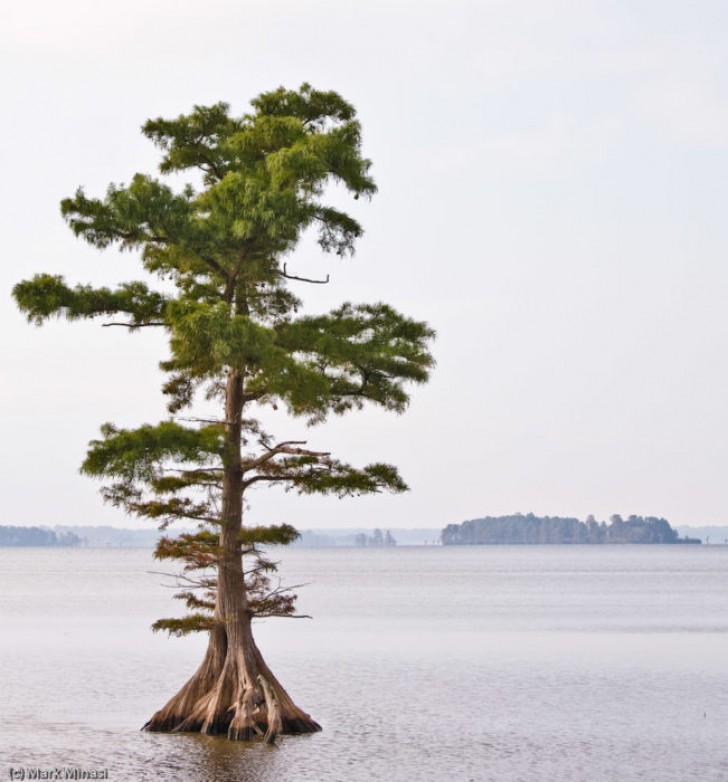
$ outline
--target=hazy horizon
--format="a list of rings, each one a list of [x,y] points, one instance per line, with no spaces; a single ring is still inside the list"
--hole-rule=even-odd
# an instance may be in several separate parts
[[[459,524],[473,519],[462,519],[447,521],[441,525],[424,526],[420,525],[405,525],[397,522],[386,525],[374,521],[354,526],[300,526],[296,528],[301,532],[353,534],[358,531],[369,531],[379,528],[383,530],[398,531],[440,531],[449,524]],[[51,523],[38,522],[16,523],[1,521],[0,526],[35,527],[43,527],[51,529],[58,527],[108,527],[121,530],[144,531],[154,531],[159,529],[154,525],[141,521],[127,520],[126,523],[100,523],[92,521],[85,522]],[[728,530],[728,524],[717,524],[709,522],[693,524],[678,524],[666,519],[674,529],[702,529],[711,528]],[[184,529],[180,523],[171,527],[171,531]],[[184,528],[194,529],[196,525],[188,525]],[[484,518],[489,514],[484,514],[476,518]],[[620,514],[627,519],[630,514]],[[603,519],[597,519],[600,523]]]

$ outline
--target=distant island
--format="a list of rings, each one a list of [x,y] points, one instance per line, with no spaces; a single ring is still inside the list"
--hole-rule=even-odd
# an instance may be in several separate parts
[[[448,525],[441,533],[442,545],[557,544],[701,544],[698,538],[681,537],[664,518],[631,516],[625,520],[619,515],[612,515],[609,522],[599,522],[591,515],[583,522],[575,518],[551,517],[539,517],[531,513],[496,517],[486,517]]]
[[[366,530],[308,530],[300,532],[298,540],[294,541],[294,545],[307,548],[323,548],[352,546],[361,547],[392,547],[398,545],[398,541],[388,529],[383,533],[381,529],[375,528],[371,534]]]
[[[78,536],[70,532],[63,532],[57,533],[46,528],[37,527],[0,526],[0,547],[24,547],[28,546],[39,547],[71,547],[80,545],[82,541]]]
[[[140,530],[117,528],[109,526],[78,526],[57,525],[53,528],[42,526],[21,527],[0,525],[0,547],[81,547],[104,548],[111,547],[154,548],[161,534],[158,529]]]

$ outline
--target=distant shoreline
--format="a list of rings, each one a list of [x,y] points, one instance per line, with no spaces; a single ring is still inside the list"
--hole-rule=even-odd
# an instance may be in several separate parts
[[[105,526],[58,525],[54,527],[37,525],[28,527],[0,526],[0,548],[62,548],[153,549],[163,533],[156,529],[143,530]],[[380,545],[375,528],[310,529],[301,531],[301,538],[292,546],[305,549],[376,547]],[[691,542],[706,545],[728,545],[728,527],[713,526],[679,526],[672,529],[678,539],[673,541],[651,541],[603,540],[596,545],[623,545],[630,542],[642,545],[659,545]],[[381,530],[381,542],[386,541],[387,531],[392,541],[387,547],[442,546],[441,528],[391,528]],[[453,545],[594,545],[588,541],[580,540],[543,540],[493,539]],[[165,534],[175,534],[174,529]]]
[[[171,529],[163,533],[155,528],[143,530],[102,526],[58,525],[54,527],[16,527],[0,526],[0,548],[13,548],[22,547],[45,548],[71,547],[76,548],[121,548],[154,549],[162,535],[174,536],[185,531]],[[328,529],[327,530],[301,530],[299,539],[292,545],[296,548],[318,548],[361,547],[372,548],[421,545],[440,546],[440,528],[389,529],[383,528]]]

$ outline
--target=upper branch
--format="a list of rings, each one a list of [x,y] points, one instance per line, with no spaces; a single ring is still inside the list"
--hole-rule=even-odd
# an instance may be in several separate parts
[[[26,315],[29,321],[39,325],[50,317],[60,316],[73,320],[127,312],[131,317],[131,322],[119,324],[133,329],[149,325],[166,325],[164,318],[169,300],[164,294],[150,290],[144,282],[133,282],[122,284],[115,290],[81,285],[70,288],[61,277],[41,273],[31,279],[16,284],[12,291],[19,307]]]
[[[285,441],[268,449],[266,453],[256,458],[242,461],[242,468],[243,472],[258,468],[276,457],[280,455],[304,456],[317,458],[324,458],[330,456],[330,452],[319,452],[293,446],[304,445],[307,441]]]
[[[283,266],[283,271],[278,270],[278,275],[286,279],[306,282],[314,284],[328,284],[331,277],[327,274],[325,280],[319,280],[293,275],[287,273],[287,265],[285,262]]]
[[[125,327],[131,330],[133,330],[144,327],[148,327],[153,326],[155,327],[166,326],[167,324],[161,321],[157,322],[139,323],[137,324],[133,323],[113,322],[103,323],[101,327],[114,327],[116,326]]]
[[[383,491],[402,492],[408,488],[394,466],[375,462],[360,469],[331,458],[327,454],[291,455],[277,462],[268,461],[258,466],[258,473],[246,479],[244,483],[245,488],[259,482],[278,483],[286,484],[302,494],[332,494],[339,497],[375,493]]]

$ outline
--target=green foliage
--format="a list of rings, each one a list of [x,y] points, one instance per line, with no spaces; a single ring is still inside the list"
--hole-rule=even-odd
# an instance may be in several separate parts
[[[363,230],[356,219],[326,200],[333,183],[356,198],[376,193],[370,162],[361,151],[361,130],[354,108],[334,92],[321,92],[304,83],[297,92],[280,88],[254,98],[249,112],[235,117],[225,103],[196,107],[187,115],[149,120],[141,130],[161,150],[160,178],[137,172],[126,185],[111,185],[102,198],[90,197],[81,189],[61,204],[61,214],[76,235],[99,249],[113,247],[138,253],[152,283],[126,282],[114,288],[68,285],[61,276],[41,274],[17,284],[12,292],[21,311],[36,325],[56,316],[71,319],[120,316],[114,323],[133,331],[150,326],[166,330],[170,354],[159,366],[168,375],[163,386],[170,413],[179,414],[203,398],[219,406],[218,422],[183,424],[173,420],[129,430],[103,425],[100,438],[91,442],[81,472],[105,480],[104,500],[165,527],[177,519],[195,520],[200,531],[160,542],[158,557],[184,561],[188,577],[197,572],[202,596],[181,596],[194,614],[186,620],[162,620],[156,628],[179,634],[209,627],[206,611],[215,601],[216,580],[208,571],[218,566],[220,526],[239,529],[244,492],[266,483],[304,494],[354,495],[407,489],[394,466],[377,463],[357,468],[298,442],[276,441],[248,412],[261,408],[283,409],[314,424],[369,403],[400,414],[410,402],[406,386],[425,382],[434,363],[429,348],[435,333],[425,323],[407,318],[385,304],[345,304],[329,313],[303,317],[301,299],[289,287],[302,279],[288,273],[284,260],[307,230],[315,231],[323,253],[350,255]],[[247,604],[256,615],[292,615],[293,596],[270,582],[276,566],[262,554],[260,546],[290,543],[298,533],[291,526],[243,527],[237,544],[252,563],[246,582]],[[162,179],[169,174],[189,177],[179,188]]]
[[[404,492],[408,488],[395,467],[381,463],[371,464],[359,469],[345,463],[326,457],[305,454],[300,456],[291,456],[265,463],[252,476],[245,479],[246,485],[251,485],[260,481],[272,483],[285,484],[288,489],[303,494],[327,494],[342,497],[376,493],[386,490],[397,493]]]
[[[50,317],[57,316],[72,320],[119,313],[124,313],[130,316],[129,322],[132,327],[144,325],[163,318],[167,304],[167,298],[160,293],[151,291],[144,282],[123,283],[116,291],[105,288],[94,289],[89,286],[68,287],[61,276],[38,274],[30,280],[19,283],[13,288],[13,294],[21,310],[25,312],[29,321],[39,326]]]
[[[385,304],[357,305],[346,303],[328,315],[302,318],[278,326],[279,343],[298,358],[299,375],[306,373],[319,381],[315,384],[290,383],[286,375],[273,375],[267,388],[286,400],[293,414],[308,414],[313,422],[323,420],[328,412],[341,414],[368,401],[397,412],[403,412],[410,400],[404,389],[404,382],[425,383],[434,362],[427,345],[436,335],[426,324],[406,318]]]
[[[187,561],[187,569],[193,570],[206,568],[217,563],[219,551],[219,533],[210,529],[202,529],[194,533],[184,533],[175,538],[161,537],[155,550],[155,558],[159,560],[177,559]]]
[[[171,636],[182,637],[195,632],[209,631],[214,625],[214,620],[209,614],[197,612],[180,618],[166,618],[157,620],[151,625],[153,632],[165,631]]]
[[[216,572],[222,552],[220,533],[207,527],[193,533],[186,533],[174,538],[164,536],[158,543],[154,557],[159,560],[179,560],[185,564],[177,584],[182,588],[175,596],[193,613],[183,618],[170,618],[158,620],[152,627],[154,631],[163,630],[176,637],[209,629],[213,626],[217,581]],[[288,545],[300,536],[290,524],[243,527],[237,535],[242,554],[251,562],[244,574],[247,610],[253,618],[280,617],[295,617],[295,594],[290,587],[282,588],[279,581],[274,584],[273,579],[277,570],[277,564],[268,558],[262,546]]]
[[[278,524],[280,525],[257,526],[249,526],[242,529],[239,534],[239,539],[241,544],[247,546],[270,545],[288,545],[300,537],[299,533],[292,525],[286,524]]]
[[[91,441],[89,450],[81,468],[85,474],[96,477],[106,476],[119,477],[129,482],[146,482],[151,484],[163,475],[163,465],[166,459],[178,463],[208,464],[214,457],[220,457],[224,450],[222,425],[209,425],[195,429],[183,426],[173,421],[165,421],[155,425],[144,425],[134,430],[118,429],[111,424],[104,424],[101,429],[102,439]]]
[[[252,373],[254,368],[263,369],[270,365],[288,361],[288,357],[275,344],[275,331],[257,323],[249,316],[235,314],[231,306],[223,302],[214,304],[180,301],[170,306],[171,349],[178,364],[186,367],[190,375],[196,377],[214,377],[225,366],[243,369],[249,368]]]

